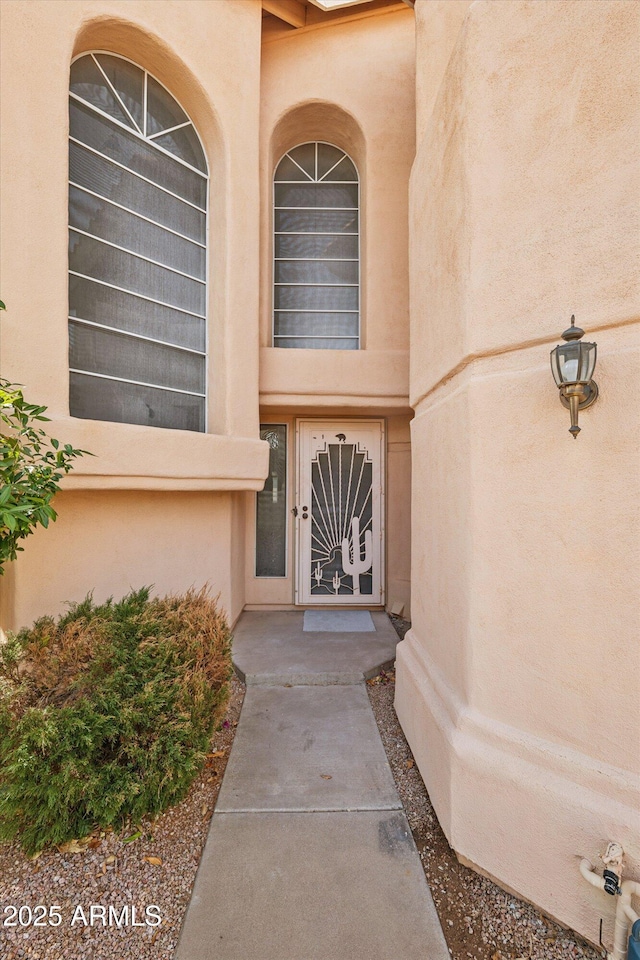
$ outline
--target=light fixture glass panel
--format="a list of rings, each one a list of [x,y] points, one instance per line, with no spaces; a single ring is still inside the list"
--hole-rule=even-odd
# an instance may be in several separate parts
[[[596,359],[597,345],[594,343],[581,341],[581,349],[580,380],[590,381],[592,379],[595,367]]]
[[[257,494],[256,517],[256,577],[286,577],[286,531],[288,514],[287,507],[287,452],[286,447],[287,429],[285,424],[261,424],[260,429],[260,438],[269,442],[269,471],[263,490]]]

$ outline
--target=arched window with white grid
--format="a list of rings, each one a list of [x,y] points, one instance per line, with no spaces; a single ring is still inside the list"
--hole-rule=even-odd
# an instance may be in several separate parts
[[[70,411],[72,416],[197,431],[206,430],[207,298],[207,219],[208,169],[204,151],[191,120],[170,93],[149,72],[115,54],[96,52],[80,56],[71,66],[69,116],[69,323]]]
[[[355,164],[344,151],[328,143],[316,141],[302,144],[288,151],[277,165],[274,178],[274,260],[273,343],[274,347],[318,349],[360,349],[360,300],[359,179]]]

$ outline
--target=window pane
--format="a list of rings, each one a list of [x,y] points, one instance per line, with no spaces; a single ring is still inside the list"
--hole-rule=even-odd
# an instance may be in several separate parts
[[[278,165],[275,177],[275,181],[305,181],[309,182],[309,175],[296,163],[289,157],[289,156],[285,156]]]
[[[198,393],[205,393],[205,357],[161,345],[71,321],[69,325],[69,364],[72,369],[95,373]]]
[[[355,166],[342,150],[330,144],[318,142],[301,145],[290,151],[277,168],[274,186],[274,346],[318,349],[357,349],[359,345],[359,185]],[[292,174],[292,160],[298,157],[313,176],[313,182]]]
[[[200,170],[206,172],[206,163],[202,147],[193,127],[190,125],[178,130],[157,137],[152,141]]]
[[[358,181],[358,176],[354,164],[346,155],[337,165],[326,174],[324,182],[337,181]]]
[[[316,146],[314,142],[310,142],[296,147],[288,152],[289,157],[295,161],[311,178],[316,179],[316,167],[315,163],[316,153]]]
[[[349,208],[358,209],[358,184],[339,184],[327,183],[315,184],[309,183],[276,183],[275,188],[275,207],[309,207],[332,208]]]
[[[110,242],[126,245],[130,249],[200,279],[205,278],[205,249],[156,226],[75,187],[71,187],[69,193],[69,224]]]
[[[204,209],[206,201],[206,179],[201,175],[192,171],[163,154],[163,163],[159,159],[159,152],[151,143],[115,125],[86,106],[70,99],[70,135],[104,155],[117,161],[129,169],[141,174],[157,184]]]
[[[309,210],[296,210],[286,209],[274,211],[275,232],[312,233],[332,234],[337,233],[358,233],[358,218],[357,211]]]
[[[275,258],[345,258],[358,259],[359,253],[358,236],[335,235],[277,234],[275,238]]]
[[[128,126],[133,127],[132,121],[109,88],[105,78],[91,56],[86,56],[74,62],[71,67],[70,76],[70,90],[112,117]]]
[[[103,54],[95,54],[97,60],[140,129],[143,130],[143,97],[144,71],[135,65],[119,57]]]
[[[202,316],[205,310],[205,285],[143,260],[131,254],[104,244],[69,230],[69,267],[74,271],[135,293],[139,293]]]
[[[358,313],[324,313],[279,312],[275,313],[274,332],[276,336],[296,337],[329,335],[357,337],[359,332],[359,318]]]
[[[185,113],[166,90],[142,69],[112,54],[91,54],[79,59],[71,69],[70,128],[69,163],[69,325],[70,409],[73,416],[200,431],[205,430],[206,355],[206,177],[180,162],[186,157],[206,173],[206,162],[197,135]],[[151,130],[165,131],[179,123],[182,129],[162,134],[162,145],[147,139]],[[149,125],[143,111],[148,106]],[[165,151],[180,155],[180,161]]]
[[[70,374],[70,402],[73,415],[81,418],[122,422],[203,432],[205,426],[205,403],[203,398],[174,393],[169,391],[104,379],[82,374]]]
[[[71,181],[144,216],[202,243],[206,240],[205,213],[192,207],[101,157],[74,143],[70,143],[69,161]]]
[[[188,117],[170,94],[153,78],[148,75],[147,100],[147,137],[188,121]]]
[[[358,261],[323,260],[280,260],[275,262],[275,278],[277,283],[289,282],[326,283],[339,283],[358,284]]]
[[[286,425],[263,424],[260,428],[260,438],[268,441],[270,446],[269,465],[269,473],[262,491],[257,494],[256,532],[256,577],[286,577],[286,527],[288,515],[287,509],[286,470]]]
[[[320,338],[316,339],[306,338],[276,338],[274,340],[274,346],[279,347],[306,349],[328,349],[355,350],[359,349],[359,342],[357,338],[351,339]]]
[[[105,326],[114,327],[170,343],[202,351],[206,350],[206,320],[193,317],[170,308],[83,278],[70,275],[69,283],[70,316],[96,322]]]
[[[324,286],[276,286],[274,292],[275,308],[288,310],[313,309],[328,311],[335,310],[349,310],[353,311],[358,309],[358,287]]]
[[[317,148],[317,178],[322,179],[332,167],[338,163],[345,156],[343,151],[334,146],[324,143],[318,143]]]

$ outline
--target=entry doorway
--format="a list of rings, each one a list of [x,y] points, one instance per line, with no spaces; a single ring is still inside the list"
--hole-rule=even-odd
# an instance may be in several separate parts
[[[384,512],[383,467],[384,433],[382,420],[298,420],[296,426],[298,459],[297,468],[296,499],[294,508],[297,549],[297,564],[295,594],[296,603],[307,605],[353,605],[372,606],[384,603]]]

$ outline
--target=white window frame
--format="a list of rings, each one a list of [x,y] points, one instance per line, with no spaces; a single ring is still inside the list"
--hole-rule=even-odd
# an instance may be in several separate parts
[[[204,243],[192,239],[117,202],[105,197],[67,178],[68,186],[93,196],[188,242],[205,249],[204,279],[197,278],[114,243],[67,224],[68,232],[76,232],[185,277],[204,286],[204,315],[196,313],[151,297],[72,270],[68,266],[68,274],[194,317],[204,322],[204,352],[191,348],[98,323],[68,313],[68,320],[118,334],[202,356],[205,360],[204,378],[205,392],[201,393],[76,369],[69,366],[69,373],[143,386],[164,391],[198,397],[204,400],[203,430],[198,432],[208,433],[209,420],[208,399],[209,373],[209,314],[210,228],[210,166],[205,149],[197,129],[188,112],[170,90],[155,76],[135,61],[109,50],[96,49],[85,51],[71,59],[70,65],[87,56],[91,56],[105,80],[106,85],[133,123],[133,128],[126,125],[68,89],[68,96],[147,144],[152,144],[155,149],[203,178],[205,182],[205,203],[204,208],[186,199],[92,147],[69,135],[67,140],[95,154],[105,161],[119,167],[179,201],[203,213],[205,218]],[[143,90],[143,129],[140,128],[95,58],[96,54],[114,57],[131,64],[144,73]],[[151,135],[146,135],[147,113],[147,77],[152,77],[178,105],[189,119],[183,123]],[[192,126],[203,152],[207,168],[206,174],[155,142],[155,138],[189,125]],[[67,202],[67,216],[69,222],[69,202]]]
[[[324,140],[310,140],[295,144],[283,153],[276,163],[272,175],[272,204],[271,208],[272,224],[271,238],[272,242],[271,322],[271,346],[276,348],[278,339],[315,339],[352,340],[357,339],[357,351],[362,350],[362,285],[361,252],[362,221],[361,202],[361,175],[354,160],[343,148]],[[314,231],[290,233],[276,230],[275,214],[277,209],[350,209],[354,208],[332,208],[324,207],[284,208],[276,207],[275,192],[277,183],[322,183],[331,171],[343,160],[345,156],[350,160],[356,170],[357,178],[357,198],[358,230],[357,234],[344,232],[343,236],[357,236],[357,258],[286,258],[276,257],[276,237],[280,235],[314,236],[331,235]],[[357,287],[358,305],[357,313],[358,317],[357,335],[332,335],[294,336],[275,334],[276,313],[280,312],[354,314],[355,310],[332,310],[324,309],[294,310],[275,307],[275,291],[277,286],[328,286]],[[276,283],[276,263],[280,260],[295,260],[311,262],[324,260],[339,262],[358,262],[358,284],[281,283]],[[275,176],[280,163],[287,155],[298,166],[295,160],[289,156],[291,151],[309,143],[314,143],[316,148],[315,166],[317,171],[317,150],[319,143],[342,151],[343,155],[319,180],[276,181]],[[353,184],[353,181],[326,181],[328,182]]]

